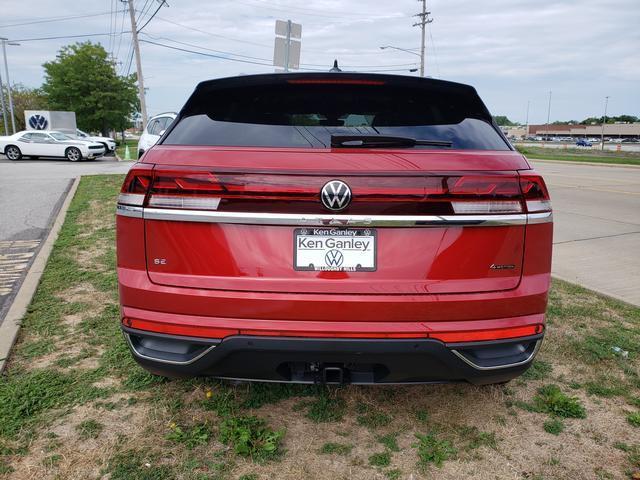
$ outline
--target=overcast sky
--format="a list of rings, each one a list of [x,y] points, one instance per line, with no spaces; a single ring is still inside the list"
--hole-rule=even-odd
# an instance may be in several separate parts
[[[474,85],[493,114],[505,116],[524,123],[529,99],[529,123],[546,122],[548,94],[552,91],[551,120],[569,120],[602,115],[605,96],[610,96],[608,112],[612,115],[629,114],[640,116],[640,0],[565,0],[556,2],[541,0],[429,0],[428,7],[434,20],[428,27],[426,73],[430,76]],[[142,42],[141,48],[149,114],[180,109],[197,82],[211,78],[272,71],[275,19],[289,19],[302,25],[302,68],[329,69],[335,57],[349,71],[393,70],[397,74],[418,75],[407,70],[418,66],[419,56],[378,47],[388,45],[419,51],[420,29],[412,26],[421,3],[415,0],[219,0],[169,0],[141,33],[140,39],[223,57],[212,58]],[[100,42],[118,59],[120,70],[128,71],[131,55],[130,23],[120,0],[0,0],[0,36],[21,40],[21,45],[8,47],[11,81],[35,87],[43,82],[42,63],[53,59],[61,46],[81,40]],[[134,0],[142,26],[157,7],[159,0]],[[102,15],[17,26],[11,25],[60,17],[96,14]],[[87,38],[32,41],[24,39],[91,34]]]

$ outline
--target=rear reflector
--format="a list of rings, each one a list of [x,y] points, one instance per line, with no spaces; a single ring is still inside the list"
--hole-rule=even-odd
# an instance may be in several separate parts
[[[470,342],[495,340],[533,336],[541,333],[545,330],[543,324],[538,324],[498,329],[478,330],[447,332],[418,332],[412,333],[400,332],[396,333],[382,332],[335,332],[301,331],[241,329],[236,330],[197,325],[176,324],[124,317],[123,324],[128,327],[139,330],[176,335],[215,339],[222,339],[228,336],[237,335],[267,336],[278,337],[327,338],[430,338],[447,343]]]

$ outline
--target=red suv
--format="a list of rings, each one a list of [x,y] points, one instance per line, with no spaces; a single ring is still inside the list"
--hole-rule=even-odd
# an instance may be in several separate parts
[[[127,174],[117,205],[117,261],[123,333],[136,360],[149,371],[164,376],[210,375],[215,377],[283,382],[363,384],[466,381],[478,384],[505,382],[527,370],[543,339],[552,250],[552,215],[547,187],[522,155],[512,149],[473,87],[445,81],[401,76],[341,73],[256,75],[212,80],[199,84],[169,129]]]

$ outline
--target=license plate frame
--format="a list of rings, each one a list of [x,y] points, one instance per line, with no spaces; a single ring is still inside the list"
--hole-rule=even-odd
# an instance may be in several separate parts
[[[297,271],[322,271],[345,272],[373,272],[377,270],[377,257],[378,241],[377,230],[372,228],[328,227],[308,227],[293,229],[293,268]],[[299,237],[312,239],[314,244],[321,241],[323,245],[316,248],[300,248]],[[363,250],[364,242],[373,242]],[[310,258],[314,258],[315,262],[307,263]],[[342,242],[336,247],[337,240]],[[339,252],[337,255],[329,252]],[[334,241],[326,242],[330,239]]]

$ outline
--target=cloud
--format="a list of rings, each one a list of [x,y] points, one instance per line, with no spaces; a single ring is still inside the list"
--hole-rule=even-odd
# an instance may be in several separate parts
[[[495,0],[491,1],[431,0],[427,3],[435,21],[429,25],[426,74],[474,85],[493,113],[506,115],[515,120],[524,121],[527,101],[531,103],[530,122],[542,122],[546,117],[548,91],[553,90],[551,119],[576,119],[601,114],[604,95],[610,95],[609,112],[640,115],[640,4],[635,0],[574,0],[541,2],[530,0]],[[302,63],[306,69],[328,69],[336,57],[342,65],[361,70],[389,69],[405,74],[420,61],[416,55],[378,47],[387,44],[409,49],[419,48],[420,30],[413,27],[420,4],[414,0],[385,1],[311,0],[303,3],[292,0],[227,0],[213,2],[200,0],[174,0],[150,22],[141,38],[188,49],[198,49],[184,44],[196,45],[207,50],[200,51],[225,57],[268,64],[258,65],[200,56],[143,43],[142,50],[148,108],[151,113],[179,109],[198,82],[206,79],[233,75],[271,72],[275,19],[289,19],[303,24]],[[128,18],[119,13],[65,21],[0,28],[0,37],[23,38],[91,33],[114,33],[113,37],[103,36],[93,38],[112,50],[125,71],[130,61],[130,34],[120,34],[121,24],[128,31]],[[42,63],[53,59],[61,46],[74,41],[63,39],[25,43],[8,51],[13,81],[37,87],[43,80]],[[42,0],[38,2],[37,18],[109,12],[113,3],[120,10],[122,3],[103,0],[84,0],[81,13],[71,2]],[[0,26],[36,19],[32,3],[12,1],[4,4]],[[136,0],[137,9],[141,9],[147,0]]]

